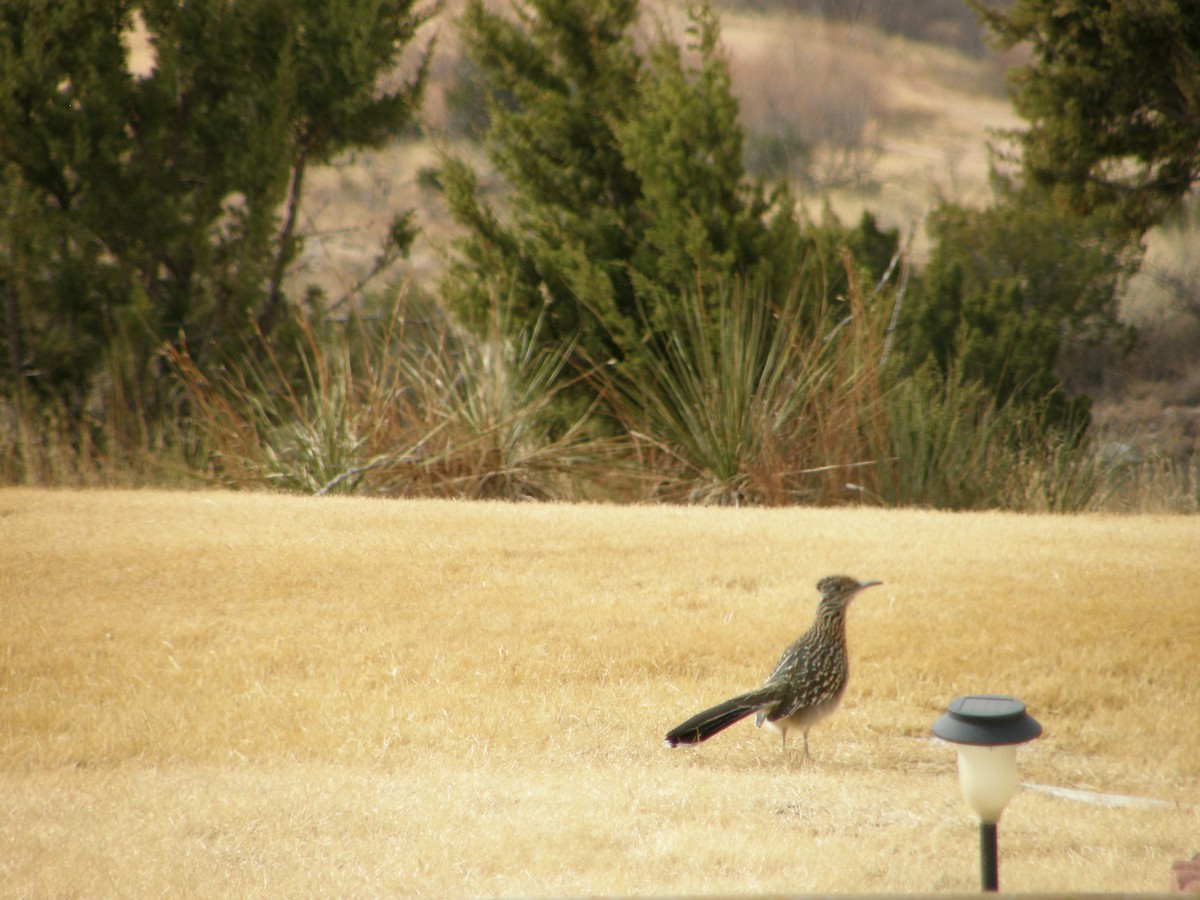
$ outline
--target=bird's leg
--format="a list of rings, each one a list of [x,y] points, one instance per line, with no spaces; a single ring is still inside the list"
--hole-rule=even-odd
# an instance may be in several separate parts
[[[786,753],[786,746],[787,730],[786,726],[780,728],[781,736],[781,751]]]
[[[803,731],[804,749],[804,756],[807,760],[810,756],[807,738],[808,730],[806,727]]]

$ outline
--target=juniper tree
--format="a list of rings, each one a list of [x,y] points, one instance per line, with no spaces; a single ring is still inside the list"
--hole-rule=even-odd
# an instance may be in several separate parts
[[[463,40],[489,94],[490,125],[482,140],[506,193],[497,199],[485,197],[476,174],[465,162],[448,154],[443,157],[443,183],[451,213],[468,233],[457,245],[445,284],[446,293],[467,319],[479,319],[496,300],[510,304],[517,318],[542,316],[547,342],[577,341],[591,360],[633,358],[653,334],[669,325],[680,297],[736,278],[758,284],[761,296],[783,296],[797,275],[808,246],[787,194],[747,183],[742,164],[742,136],[716,18],[706,6],[689,8],[689,47],[681,48],[660,28],[643,51],[633,38],[639,8],[634,0],[529,0],[509,17],[471,0],[463,14]]]
[[[998,182],[997,202],[989,208],[973,210],[947,203],[931,216],[929,230],[933,245],[930,259],[909,290],[898,328],[900,371],[907,375],[930,363],[947,378],[960,378],[983,386],[999,404],[1013,403],[1044,408],[1048,425],[1086,425],[1087,397],[1069,397],[1060,367],[1062,352],[1068,346],[1091,346],[1128,337],[1118,320],[1119,289],[1138,258],[1121,229],[1106,217],[1081,218],[1058,211],[1041,192]]]
[[[431,11],[418,9],[415,0],[190,0],[0,0],[0,189],[9,201],[0,215],[0,285],[5,293],[8,364],[1,375],[79,409],[104,361],[152,397],[161,342],[185,341],[198,361],[215,360],[259,327],[269,334],[282,320],[282,277],[299,249],[296,224],[306,168],[352,147],[378,144],[400,133],[411,121],[424,85],[425,64],[407,81],[382,83]],[[152,44],[150,71],[131,72],[124,42],[133,29],[138,16]],[[397,220],[384,254],[395,254],[412,238],[404,218]]]
[[[1101,0],[1018,0],[1006,9],[989,9],[987,3],[971,0],[1004,46],[1023,44],[1030,48],[1030,60],[1010,74],[1016,110],[1030,125],[1018,135],[1024,171],[1033,182],[1049,187],[1067,210],[1085,214],[1108,207],[1117,210],[1126,226],[1139,235],[1156,222],[1200,177],[1200,15],[1193,4],[1166,0],[1143,0],[1135,3]]]

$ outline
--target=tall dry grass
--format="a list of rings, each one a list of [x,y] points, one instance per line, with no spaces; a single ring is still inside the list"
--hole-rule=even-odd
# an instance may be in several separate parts
[[[283,352],[267,341],[212,376],[199,369],[186,352],[173,352],[170,359],[192,403],[191,425],[214,481],[238,488],[268,487],[314,494],[357,492],[370,495],[458,497],[468,499],[568,499],[583,496],[585,479],[613,454],[614,442],[588,432],[589,408],[564,419],[554,401],[574,381],[567,371],[574,347],[541,349],[540,322],[514,323],[498,311],[481,337],[470,336],[430,303],[412,302],[403,287],[382,323],[353,318],[320,333],[313,322],[299,318],[295,344]]]
[[[455,326],[432,304],[411,303],[400,289],[388,318],[332,323],[297,319],[292,344],[261,342],[213,373],[200,370],[185,351],[168,350],[188,416],[150,428],[136,406],[113,402],[105,422],[90,417],[68,429],[51,411],[25,412],[0,401],[0,483],[102,487],[211,485],[299,492],[496,499],[660,501],[738,505],[851,504],[1056,512],[1099,510],[1193,513],[1200,505],[1192,457],[1124,449],[1107,428],[1079,443],[1046,430],[1038,408],[998,406],[985,389],[925,370],[897,382],[885,369],[888,320],[897,299],[885,284],[865,295],[852,275],[839,318],[808,312],[798,294],[777,305],[734,287],[712,299],[690,295],[680,305],[680,323],[660,343],[646,348],[640,369],[603,365],[579,374],[570,345],[542,348],[539,321],[516,325],[497,303],[485,334],[476,337]],[[560,402],[560,396],[586,378],[599,393],[590,409]],[[593,428],[597,407],[613,419]]]
[[[374,500],[215,493],[4,491],[0,503],[0,895],[33,896],[183,893],[196,896],[637,894],[783,892],[970,892],[977,886],[976,828],[958,793],[953,750],[930,740],[928,728],[953,695],[1005,691],[1025,699],[1046,734],[1020,752],[1023,781],[1141,797],[1163,805],[1106,807],[1023,790],[1001,821],[1001,887],[1014,891],[1163,891],[1172,860],[1200,851],[1200,752],[1197,748],[1200,540],[1193,520],[1174,517],[1060,517],[896,511],[587,506]],[[705,704],[760,681],[782,646],[809,623],[816,577],[839,571],[886,581],[850,610],[852,681],[843,710],[812,734],[813,761],[780,755],[777,739],[743,724],[695,750],[661,748],[664,731]]]
[[[811,309],[818,301],[794,291],[780,303],[740,285],[719,288],[715,298],[689,294],[679,305],[679,321],[661,340],[645,347],[637,366],[600,370],[601,392],[632,441],[642,468],[654,483],[647,493],[655,499],[729,505],[758,504],[827,503],[845,501],[848,479],[874,481],[879,461],[871,455],[871,443],[880,444],[887,429],[882,404],[883,298],[864,300],[851,275],[851,287],[836,317]]]
[[[182,487],[194,482],[181,429],[170,423],[154,422],[125,397],[107,398],[100,409],[87,409],[81,416],[56,403],[38,403],[16,391],[0,394],[0,484],[34,486],[87,488],[102,487]]]

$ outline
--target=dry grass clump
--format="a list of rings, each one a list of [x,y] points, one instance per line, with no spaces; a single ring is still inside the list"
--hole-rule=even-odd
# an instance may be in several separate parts
[[[188,893],[194,895],[478,895],[725,892],[972,891],[976,884],[975,826],[958,795],[953,750],[929,739],[929,726],[953,695],[990,690],[1020,695],[1045,727],[1045,737],[1021,751],[1022,778],[1033,783],[1137,795],[1166,805],[1104,808],[1026,790],[1012,802],[1001,826],[1002,886],[1015,891],[1165,890],[1171,860],[1197,852],[1200,753],[1195,742],[1198,544],[1194,521],[1172,517],[1054,517],[853,510],[645,508],[139,492],[82,493],[0,490],[0,796],[0,883],[9,895]],[[780,755],[776,738],[741,725],[695,750],[661,748],[664,730],[707,703],[760,681],[783,645],[809,624],[817,576],[842,571],[887,582],[850,610],[852,681],[844,709],[810,736],[815,760]]]
[[[431,303],[412,302],[402,288],[383,324],[352,317],[339,326],[296,318],[297,341],[282,353],[260,336],[260,345],[210,378],[184,350],[169,357],[191,402],[190,433],[203,474],[220,485],[243,488],[269,487],[314,494],[359,492],[370,495],[456,497],[468,499],[560,499],[578,496],[578,485],[612,456],[616,440],[593,437],[586,427],[591,410],[582,410],[573,422],[552,412],[559,393],[579,379],[566,374],[574,348],[570,344],[547,351],[540,350],[540,322],[515,324],[497,313],[482,337],[470,336]]]

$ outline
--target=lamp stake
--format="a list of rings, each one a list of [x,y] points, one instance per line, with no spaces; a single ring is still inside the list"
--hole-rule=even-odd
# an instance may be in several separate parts
[[[998,857],[997,824],[980,822],[980,831],[981,889],[985,892],[998,892]]]

